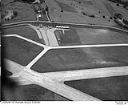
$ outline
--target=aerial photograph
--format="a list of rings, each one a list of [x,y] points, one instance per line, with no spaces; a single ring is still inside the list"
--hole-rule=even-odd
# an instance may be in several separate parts
[[[1,28],[0,59],[0,75],[1,101],[128,101],[128,0],[0,0]]]

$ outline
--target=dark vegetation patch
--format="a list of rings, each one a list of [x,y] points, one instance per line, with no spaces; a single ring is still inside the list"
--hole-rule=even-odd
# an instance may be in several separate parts
[[[3,30],[3,34],[7,35],[8,34],[16,34],[24,37],[30,39],[34,41],[36,41],[41,43],[41,42],[35,30],[34,30],[28,26],[21,26],[19,27],[14,27],[8,28]],[[44,45],[44,42],[43,43]]]
[[[128,86],[127,82],[128,80],[128,76],[121,76],[119,77],[114,77],[102,78],[98,78],[82,80],[71,81],[65,82],[65,84],[70,86],[81,91],[85,93],[93,96],[99,98],[99,99],[108,101],[109,99],[109,101],[113,100],[116,101],[114,100],[118,101],[116,100],[121,101],[127,101],[128,97]]]
[[[95,29],[85,28],[70,28],[69,30],[65,30],[64,32],[61,30],[57,30],[54,32],[60,46],[74,45],[89,44],[115,44],[128,43],[128,37],[127,33],[120,32],[114,31],[116,30],[102,29],[97,29],[93,28]]]
[[[64,32],[60,30],[57,30],[54,32],[58,41],[59,41],[60,46],[67,45],[72,45],[81,44],[80,39],[75,29],[71,28],[72,29],[66,30]]]
[[[7,101],[67,101],[69,100],[51,91],[37,85],[31,84],[33,85],[28,85],[22,86],[18,85],[13,88],[13,89],[6,86],[7,87],[4,87],[2,96],[2,100]]]
[[[127,55],[128,48],[126,47],[110,47],[106,48],[83,48],[69,49],[65,49],[51,50],[46,53],[43,57],[32,66],[32,69],[38,72],[44,73],[45,72],[65,71],[74,70],[79,70],[91,68],[111,67],[116,66],[123,66],[128,65],[128,53]]]
[[[3,54],[4,58],[6,58],[13,61],[25,66],[39,54],[39,53],[44,49],[34,44],[28,42],[24,40],[14,37],[10,37],[6,38],[3,38],[3,41],[4,55]]]

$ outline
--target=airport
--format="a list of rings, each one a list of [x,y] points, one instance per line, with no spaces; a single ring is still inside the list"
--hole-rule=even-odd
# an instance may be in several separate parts
[[[1,10],[2,17],[1,18],[2,31],[1,42],[2,47],[1,54],[2,52],[1,59],[2,63],[1,64],[2,71],[1,74],[2,80],[1,78],[2,93],[1,100],[8,101],[117,101],[119,100],[124,101],[128,100],[128,29],[128,0],[5,0],[1,2],[1,6],[4,10]]]

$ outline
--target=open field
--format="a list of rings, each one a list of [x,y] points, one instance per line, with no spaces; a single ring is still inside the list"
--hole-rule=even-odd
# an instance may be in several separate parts
[[[27,101],[50,101],[54,100],[59,101],[67,101],[69,100],[57,94],[53,93],[53,92],[46,89],[37,85],[33,85],[33,84],[31,85],[27,85],[23,86],[17,85],[13,88],[3,87],[5,88],[4,90],[5,94],[3,98],[4,98],[5,96],[7,101],[11,100],[16,101],[24,101],[22,100]]]
[[[124,43],[128,43],[128,37],[127,33],[121,32],[117,32],[113,30],[103,29],[99,29],[83,28],[78,28],[73,27],[73,28],[68,29],[70,30],[64,30],[64,32],[59,30],[58,32],[57,30],[54,32],[56,36],[59,36],[61,41],[60,42],[60,46],[75,45],[90,44],[112,44],[121,43],[119,44]]]
[[[49,7],[49,13],[51,20],[55,21],[56,22],[61,22],[79,23],[96,24],[112,26],[116,26],[115,21],[114,23],[112,16],[113,18],[113,13],[118,12],[122,14],[125,18],[128,17],[127,15],[128,11],[123,8],[122,6],[118,6],[114,3],[111,3],[107,0],[90,0],[86,1],[80,0],[46,0],[46,2]],[[112,8],[109,8],[110,7]]]
[[[39,61],[32,66],[32,69],[42,73],[47,72],[63,71],[76,70],[80,70],[90,68],[110,67],[119,66],[124,66],[128,65],[128,57],[127,50],[128,52],[128,47],[109,47],[107,48],[83,48],[69,49],[65,49],[51,50],[46,53]]]
[[[38,46],[28,42],[15,37],[10,37],[8,38],[3,38],[3,45],[4,43],[3,47],[5,52],[4,53],[4,57],[11,60],[19,63],[20,64],[25,66],[40,53],[40,52],[44,49]]]
[[[15,18],[8,20],[10,21],[4,21],[6,20],[2,19],[2,24],[12,23],[12,22],[27,21],[32,21],[36,20],[36,15],[32,7],[32,5],[25,3],[19,2],[9,3],[12,1],[6,0],[6,2],[3,1],[2,4],[3,4],[2,7],[3,5],[2,9],[3,7],[2,11],[2,15],[6,14],[5,13],[5,11],[10,10],[17,12],[17,16]]]
[[[102,78],[94,79],[90,79],[82,80],[72,81],[66,82],[64,83],[72,87],[81,91],[89,94],[98,98],[102,100],[110,101],[115,100],[122,101],[120,100],[125,101],[127,101],[128,99],[128,95],[126,93],[128,92],[127,88],[128,88],[127,82],[128,80],[128,76],[119,76],[115,77]]]

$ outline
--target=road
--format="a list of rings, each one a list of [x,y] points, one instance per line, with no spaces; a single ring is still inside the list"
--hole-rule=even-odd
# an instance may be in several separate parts
[[[113,27],[101,25],[96,25],[82,24],[68,23],[55,22],[41,21],[20,21],[22,22],[18,22],[6,24],[2,24],[2,28],[7,28],[17,26],[29,24],[31,24],[35,26],[39,26],[39,24],[43,24],[43,25],[55,27],[58,26],[68,26],[72,27],[85,28],[91,28],[98,29],[96,28],[103,29],[112,29],[117,31],[121,31],[128,32],[128,30],[119,28],[117,27]]]

